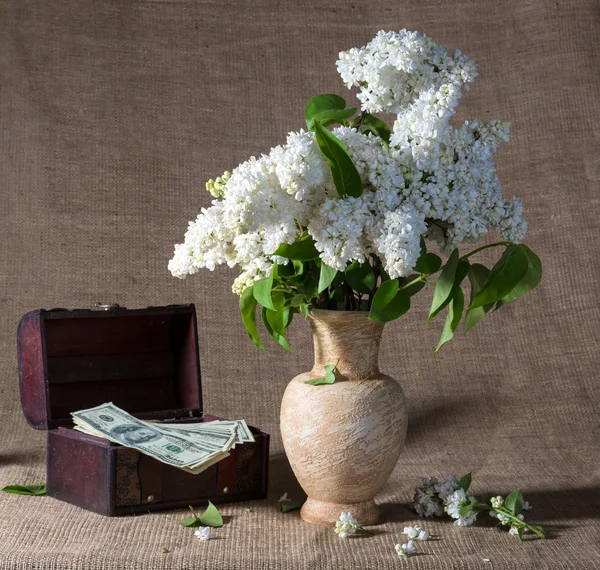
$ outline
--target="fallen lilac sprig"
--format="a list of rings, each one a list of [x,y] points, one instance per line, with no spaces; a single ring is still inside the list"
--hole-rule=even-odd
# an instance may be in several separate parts
[[[404,527],[403,534],[405,535],[411,540],[426,541],[430,539],[430,535],[427,531],[423,530],[418,526],[409,526]]]
[[[402,558],[408,558],[416,552],[416,548],[415,544],[413,540],[409,540],[407,544],[396,544],[395,549],[398,555]]]
[[[338,521],[336,521],[334,532],[341,538],[346,538],[351,535],[361,534],[366,535],[372,535],[373,533],[363,528],[353,516],[350,512],[342,512]]]
[[[454,518],[454,526],[469,526],[474,523],[479,513],[487,512],[493,517],[499,519],[499,525],[510,526],[510,533],[518,536],[521,541],[524,532],[531,532],[541,538],[545,538],[545,532],[543,527],[528,524],[524,519],[523,510],[530,510],[530,506],[523,498],[521,489],[517,489],[504,498],[500,496],[490,498],[484,502],[479,502],[469,491],[472,478],[470,473],[459,479],[454,476],[448,476],[442,479],[435,477],[424,479],[422,485],[415,490],[413,507],[417,514],[424,517],[441,516],[445,513]]]

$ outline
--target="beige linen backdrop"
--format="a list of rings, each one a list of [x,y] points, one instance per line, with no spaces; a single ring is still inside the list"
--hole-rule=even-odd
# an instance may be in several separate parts
[[[426,327],[427,291],[404,318],[387,326],[381,354],[381,367],[401,381],[411,406],[407,447],[380,497],[384,518],[371,538],[340,541],[331,530],[304,524],[296,513],[281,515],[269,501],[221,507],[230,520],[212,542],[200,542],[177,524],[184,511],[109,519],[51,499],[0,494],[0,569],[216,568],[221,569],[396,568],[401,564],[393,549],[405,523],[416,519],[407,506],[415,485],[426,475],[473,471],[476,494],[505,493],[520,485],[534,508],[529,517],[550,529],[551,540],[520,542],[488,525],[457,529],[448,521],[422,521],[438,540],[418,546],[420,555],[408,562],[412,568],[600,568],[600,489],[598,441],[598,289],[600,144],[598,131],[600,7],[595,0],[566,1],[522,0],[257,2],[6,0],[0,1],[0,303],[0,486],[45,478],[45,433],[31,429],[21,415],[14,336],[21,314],[39,307],[88,307],[98,300],[130,307],[193,302],[197,304],[203,386],[207,412],[244,419],[273,434],[270,497],[298,492],[285,461],[278,428],[279,403],[288,379],[312,364],[308,326],[298,318],[290,333],[293,353],[287,354],[272,341],[262,354],[248,340],[238,317],[237,298],[230,291],[234,270],[207,271],[181,282],[166,271],[174,243],[181,241],[188,221],[210,202],[204,181],[284,141],[288,131],[302,128],[304,104],[314,94],[333,92],[352,99],[335,70],[338,51],[365,44],[379,30],[417,29],[450,48],[459,47],[478,62],[480,77],[461,102],[456,120],[501,118],[512,121],[512,139],[498,153],[498,168],[506,196],[521,195],[530,227],[527,241],[544,261],[544,280],[536,291],[483,321],[466,338],[461,334],[433,357],[443,319]]]

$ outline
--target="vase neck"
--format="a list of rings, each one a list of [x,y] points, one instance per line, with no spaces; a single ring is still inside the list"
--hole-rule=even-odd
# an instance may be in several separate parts
[[[311,374],[321,377],[324,373],[324,366],[330,364],[337,364],[338,373],[348,380],[356,380],[378,378],[380,374],[378,363],[380,341],[383,329],[385,323],[369,321],[366,312],[312,310],[309,320],[312,328],[314,347],[314,366]]]

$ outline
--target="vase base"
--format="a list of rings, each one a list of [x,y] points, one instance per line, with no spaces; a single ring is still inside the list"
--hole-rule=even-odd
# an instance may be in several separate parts
[[[366,501],[355,503],[338,503],[322,501],[308,498],[302,508],[300,514],[302,519],[307,522],[318,525],[332,527],[339,518],[342,512],[350,512],[361,526],[375,524],[379,518],[379,509],[374,500]]]

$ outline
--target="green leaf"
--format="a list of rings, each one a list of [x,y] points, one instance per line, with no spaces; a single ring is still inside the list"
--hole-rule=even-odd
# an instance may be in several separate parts
[[[380,137],[385,144],[385,146],[389,146],[391,132],[390,129],[386,123],[380,119],[366,112],[362,117],[361,124],[366,125],[377,135]]]
[[[429,323],[443,308],[449,304],[453,297],[455,292],[468,272],[469,267],[469,263],[458,258],[458,249],[455,249],[451,254],[436,283],[432,303],[427,321]]]
[[[274,332],[281,336],[285,336],[285,328],[286,318],[285,311],[282,307],[274,311],[266,308],[266,317],[270,326]]]
[[[21,495],[38,496],[43,496],[47,495],[45,482],[40,484],[26,485],[9,485],[2,488],[2,491],[8,493]]]
[[[334,94],[322,94],[311,98],[306,105],[305,114],[306,123],[309,130],[314,130],[314,121],[316,116],[327,112],[344,110],[347,102],[341,97]]]
[[[188,507],[190,511],[191,511],[193,516],[191,517],[185,518],[180,521],[180,525],[187,527],[195,527],[202,526],[198,517],[195,513],[194,509],[190,504]]]
[[[250,286],[244,291],[240,297],[240,310],[243,322],[247,333],[253,342],[259,349],[264,350],[263,346],[260,340],[256,320],[256,310],[257,302],[254,297],[253,286]]]
[[[302,285],[302,288],[306,298],[310,299],[318,296],[317,287],[318,289],[318,283],[308,275],[307,275]]]
[[[398,291],[399,285],[398,279],[391,280],[383,281],[377,290],[373,298],[369,315],[369,320],[377,320],[375,317],[390,303]]]
[[[203,525],[215,528],[222,527],[223,525],[223,520],[221,515],[215,505],[208,501],[208,505],[206,510],[204,514],[200,515],[199,519]]]
[[[290,277],[297,277],[301,276],[304,272],[305,268],[305,264],[302,261],[298,260],[292,260],[292,263],[294,268],[294,272],[292,276]]]
[[[483,288],[488,279],[491,272],[488,268],[481,264],[472,264],[469,269],[468,275],[471,286],[471,304],[475,297]],[[482,307],[478,307],[473,309],[468,309],[465,315],[464,328],[465,333],[469,330],[487,314],[492,308],[494,304],[489,304]]]
[[[303,271],[303,265],[302,261],[297,260],[293,260],[284,265],[278,264],[278,277],[283,278],[287,281],[292,278],[300,275]]]
[[[284,326],[285,328],[289,327],[293,319],[294,313],[294,312],[290,307],[286,307],[284,310]]]
[[[306,233],[291,244],[281,244],[273,254],[290,259],[295,260],[305,261],[317,259],[319,257],[319,253],[315,246],[314,240],[310,234]]]
[[[410,307],[410,297],[406,291],[398,291],[399,287],[399,283],[397,279],[382,282],[373,298],[368,318],[372,321],[381,322],[388,322],[397,319],[408,311]]]
[[[208,506],[203,514],[199,516],[196,515],[192,506],[188,506],[194,517],[185,518],[180,521],[180,525],[187,527],[197,527],[206,526],[214,528],[223,527],[223,520],[221,515],[215,506],[208,500]]]
[[[338,272],[335,268],[333,268],[322,262],[320,269],[319,282],[317,290],[319,294],[320,293],[329,287],[330,284],[332,283]]]
[[[185,518],[180,521],[180,525],[184,526],[185,527],[197,527],[202,526],[199,521],[198,517],[194,516],[195,517],[191,517]]]
[[[305,500],[301,501],[296,501],[289,499],[285,500],[281,500],[277,502],[277,507],[280,513],[286,513],[298,510],[303,506]]]
[[[430,313],[427,322],[440,312],[444,306],[449,302],[456,274],[459,259],[458,249],[454,249],[449,257],[447,262],[444,267],[441,274],[436,283]]]
[[[357,108],[351,108],[347,109],[331,109],[319,112],[312,117],[310,124],[307,122],[309,130],[314,131],[315,129],[315,122],[317,121],[323,125],[340,124],[344,124],[346,120],[352,117],[357,112]]]
[[[538,285],[542,277],[542,263],[538,256],[528,247],[523,244],[516,246],[520,249],[527,259],[528,265],[527,271],[523,277],[508,294],[498,301],[497,308],[526,294]]]
[[[268,317],[268,311],[271,310],[263,306],[261,313],[262,321],[265,328],[270,335],[283,347],[290,352],[291,350],[284,336],[275,330],[271,324]]]
[[[442,259],[438,256],[432,253],[425,253],[418,258],[416,263],[414,267],[414,270],[421,274],[426,275],[430,275],[438,271],[442,264]]]
[[[253,287],[253,295],[256,301],[268,309],[275,310],[275,307],[273,303],[272,293],[274,273],[276,272],[277,264],[275,264],[272,271],[268,277],[255,281]]]
[[[337,364],[335,365],[330,364],[325,366],[325,375],[322,377],[310,380],[305,382],[305,384],[313,385],[315,386],[327,384],[333,384],[336,380]]]
[[[301,303],[298,307],[300,314],[305,318],[303,319],[307,319],[310,313],[311,308],[311,304],[309,303]]]
[[[279,265],[278,275],[281,281],[283,281],[290,285],[294,285],[298,286],[303,284],[306,274],[305,276],[306,271],[305,262],[298,260],[292,260],[292,262],[284,266]]]
[[[469,473],[460,478],[459,487],[465,491],[466,492],[467,492],[471,484],[472,480],[472,473]]]
[[[295,308],[300,306],[304,301],[305,296],[302,294],[297,294],[291,299],[290,304],[290,306]]]
[[[337,192],[341,199],[347,196],[360,197],[363,191],[363,185],[359,174],[344,144],[331,132],[317,121],[314,123],[316,140],[321,152],[330,166]]]
[[[372,292],[376,284],[376,277],[371,266],[367,263],[360,264],[356,260],[346,267],[345,273],[346,281],[351,288],[356,291],[364,294],[368,294]]]
[[[474,298],[469,308],[474,308],[484,306],[498,301],[509,294],[523,278],[527,272],[528,268],[528,259],[522,249],[517,246],[508,246],[501,258],[494,267],[483,289]]]
[[[449,305],[446,319],[440,340],[436,349],[436,353],[447,342],[453,338],[455,331],[459,324],[464,308],[464,296],[461,288],[457,287],[453,291],[452,301]]]
[[[520,488],[518,488],[507,496],[504,502],[504,507],[508,510],[515,516],[522,512],[523,504],[523,499],[522,492]]]

